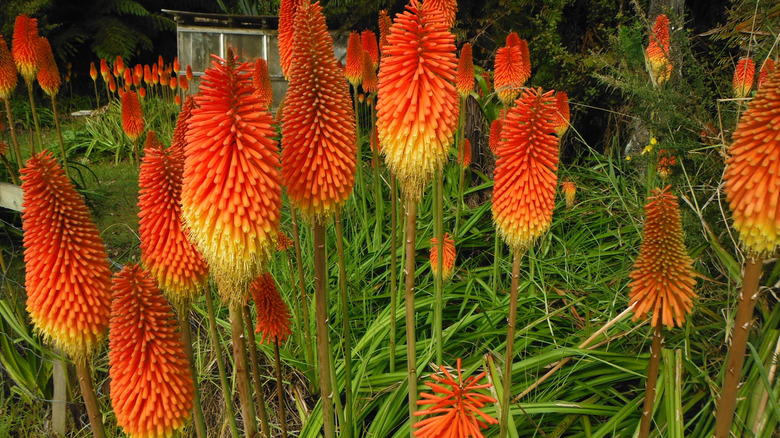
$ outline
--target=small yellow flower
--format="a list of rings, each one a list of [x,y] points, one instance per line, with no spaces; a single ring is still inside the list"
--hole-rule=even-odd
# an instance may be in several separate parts
[[[645,155],[647,153],[652,151],[653,149],[653,145],[651,142],[651,144],[646,146],[642,152],[641,155]]]
[[[650,141],[650,145],[653,146],[657,144],[657,139],[653,137],[652,137]]]
[[[630,161],[631,160],[631,156],[627,156],[626,159],[626,161]]]

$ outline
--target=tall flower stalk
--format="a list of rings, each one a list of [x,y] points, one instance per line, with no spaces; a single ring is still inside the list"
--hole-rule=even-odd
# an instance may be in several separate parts
[[[759,294],[758,287],[764,256],[773,253],[780,242],[780,212],[769,187],[780,185],[780,173],[775,165],[767,165],[768,157],[773,157],[780,153],[780,140],[776,134],[780,127],[777,113],[780,109],[780,70],[771,74],[747,107],[733,134],[733,142],[729,147],[724,176],[725,190],[732,213],[735,228],[739,233],[740,241],[747,254],[747,258],[731,343],[726,364],[724,380],[716,415],[715,438],[724,438],[729,436],[736,404],[738,388],[743,366],[748,337],[753,319],[753,311]]]
[[[285,100],[282,129],[282,174],[290,200],[306,220],[313,223],[316,319],[319,378],[325,438],[335,437],[335,427],[331,381],[332,367],[327,323],[328,317],[325,225],[330,217],[342,207],[352,192],[357,164],[355,123],[347,84],[334,56],[332,39],[328,32],[321,5],[304,1],[298,8],[295,16],[292,49],[292,62],[289,72],[290,84]]]
[[[555,102],[552,91],[543,94],[541,89],[533,90],[525,89],[515,103],[515,107],[508,112],[502,131],[502,139],[497,152],[492,210],[497,232],[510,248],[513,258],[509,316],[501,408],[501,420],[500,437],[505,437],[507,431],[511,388],[520,265],[522,255],[536,240],[547,232],[551,223],[557,185],[558,139],[554,134]]]
[[[416,338],[415,327],[415,244],[417,207],[426,186],[443,167],[456,130],[458,114],[458,94],[453,84],[456,64],[454,36],[449,30],[442,13],[412,0],[403,13],[396,16],[382,51],[377,109],[379,138],[388,168],[399,181],[406,204],[406,274],[405,283],[407,354],[407,367],[409,383],[409,417],[413,419],[417,396]],[[430,99],[435,95],[436,101]]]
[[[38,42],[41,61],[41,65],[37,77],[40,86],[46,94],[50,97],[52,106],[54,120],[61,152],[61,157],[66,176],[69,177],[66,152],[62,136],[56,102],[56,96],[59,91],[62,82],[52,51],[49,41],[45,37],[40,37]]]
[[[37,23],[37,19],[28,17],[27,15],[21,14],[16,17],[12,43],[12,52],[14,61],[19,72],[25,81],[27,88],[37,138],[39,146],[43,149],[43,146],[33,92],[33,84],[37,74],[41,67],[42,60],[41,56]],[[35,148],[33,143],[31,143],[31,155],[35,153]]]
[[[10,103],[10,97],[17,85],[18,77],[13,57],[5,41],[0,34],[0,98],[5,102],[5,106],[16,162],[17,169],[21,169],[23,165],[19,143],[16,136]]]

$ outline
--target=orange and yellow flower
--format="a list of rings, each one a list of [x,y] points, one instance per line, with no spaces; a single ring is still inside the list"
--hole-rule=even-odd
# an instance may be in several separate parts
[[[58,92],[62,83],[59,72],[49,41],[43,37],[39,37],[40,66],[37,77],[39,85],[48,96],[55,96]]]
[[[464,382],[461,367],[461,359],[457,358],[457,381],[444,367],[440,367],[443,377],[431,375],[435,383],[426,382],[426,386],[433,390],[433,394],[423,392],[417,404],[421,406],[429,405],[428,408],[415,412],[416,416],[430,415],[432,416],[413,425],[416,430],[413,435],[418,438],[485,438],[480,429],[486,428],[491,424],[498,424],[498,421],[480,410],[490,403],[497,403],[495,399],[478,391],[492,387],[492,383],[478,384],[486,376],[486,372],[467,378]]]
[[[277,251],[286,251],[293,246],[293,241],[289,238],[287,234],[283,232],[279,232],[277,238]]]
[[[671,174],[673,166],[675,166],[677,161],[674,153],[666,149],[659,149],[658,154],[657,167],[656,167],[658,175],[663,179],[666,179]]]
[[[122,124],[124,132],[132,141],[136,141],[144,132],[144,121],[142,109],[137,94],[133,91],[124,91],[122,94],[122,104],[121,108]]]
[[[102,78],[103,76],[104,81],[107,81],[107,78],[110,73],[110,70],[106,61],[105,58],[101,58],[100,61],[100,71]]]
[[[470,166],[472,159],[472,149],[470,141],[467,139],[463,139],[460,146],[458,157],[458,161],[461,167],[465,170]]]
[[[24,260],[26,267],[25,287],[27,294],[27,310],[34,325],[55,345],[77,361],[85,362],[99,346],[108,329],[111,301],[111,273],[106,252],[98,231],[91,218],[83,199],[51,153],[45,150],[30,158],[21,172],[23,199]]]
[[[503,128],[504,122],[503,117],[497,117],[491,124],[489,136],[489,147],[493,154],[497,154],[498,148],[501,142],[501,133]]]
[[[384,47],[379,76],[379,94],[377,106],[377,128],[388,168],[396,175],[407,198],[415,202],[421,198],[424,188],[444,165],[457,125],[459,110],[459,97],[453,84],[457,62],[455,51],[454,37],[438,13],[433,13],[427,8],[420,6],[417,0],[412,0],[403,13],[396,16],[388,37],[388,44]]]
[[[379,11],[379,15],[378,24],[380,32],[379,47],[380,53],[384,56],[384,47],[387,43],[387,37],[389,34],[389,30],[392,25],[392,21],[390,18],[386,9],[384,9]]]
[[[752,89],[755,78],[755,64],[753,60],[749,58],[741,58],[738,62],[735,68],[735,71],[733,79],[733,91],[736,98],[744,98],[749,96]]]
[[[137,265],[126,265],[114,278],[109,341],[109,367],[111,403],[119,426],[132,438],[153,438],[174,436],[175,431],[183,427],[188,419],[193,406],[194,388],[190,367],[179,332],[179,327],[171,306],[163,296],[149,272]]]
[[[654,84],[660,86],[669,80],[673,67],[669,57],[670,49],[669,26],[669,20],[665,14],[661,14],[656,17],[650,37],[650,40],[645,52],[646,63],[648,71]]]
[[[672,328],[676,324],[681,327],[686,317],[691,311],[696,294],[692,291],[695,284],[693,262],[686,249],[683,238],[681,217],[676,197],[669,193],[670,185],[663,190],[656,188],[645,207],[646,217],[643,233],[643,238],[638,257],[629,275],[630,303],[635,305],[634,320],[644,317],[652,310],[651,324],[655,327],[660,323]]]
[[[556,135],[561,139],[569,128],[570,120],[570,111],[568,97],[566,92],[561,91],[555,94],[556,102],[556,108],[554,124]]]
[[[502,139],[497,151],[492,211],[494,220],[500,234],[513,251],[518,252],[523,251],[547,231],[551,223],[557,186],[558,138],[554,135],[555,101],[551,91],[543,94],[541,89],[524,91],[506,117],[501,135]]]
[[[255,88],[255,92],[260,99],[261,104],[268,108],[271,106],[273,99],[273,94],[271,81],[266,60],[261,58],[257,58],[254,63],[253,76],[253,84]]]
[[[208,264],[224,300],[232,303],[243,299],[249,286],[271,255],[281,213],[281,192],[278,147],[274,138],[273,118],[261,103],[252,85],[250,63],[235,65],[236,60],[229,49],[227,61],[217,58],[206,71],[188,123],[182,193],[182,216],[190,230],[190,236]]]
[[[361,47],[364,53],[367,53],[370,57],[374,70],[379,66],[379,52],[376,35],[373,31],[369,30],[365,30],[361,32]]]
[[[442,14],[442,16],[448,29],[451,28],[454,23],[456,17],[456,13],[458,9],[457,4],[457,0],[425,0],[424,5],[425,8]]]
[[[368,52],[364,51],[363,54],[364,59],[363,64],[362,86],[363,90],[367,93],[376,93],[378,90],[378,78],[376,73],[375,66]]]
[[[324,219],[345,203],[352,191],[355,180],[356,162],[356,143],[355,120],[347,83],[337,64],[333,49],[333,44],[319,3],[299,7],[295,22],[295,35],[293,48],[294,60],[290,70],[290,84],[285,99],[282,129],[282,174],[290,200],[306,218],[313,220]]]
[[[252,284],[250,288],[255,305],[257,315],[256,328],[255,332],[261,334],[260,343],[268,343],[275,342],[282,343],[291,333],[289,308],[282,298],[270,273],[266,272],[259,276]]]
[[[445,233],[444,236],[443,250],[442,275],[443,280],[446,281],[450,279],[454,271],[456,256],[455,242],[449,233]],[[438,238],[435,237],[430,239],[430,260],[432,272],[436,275],[438,274],[438,246],[439,248]]]
[[[530,78],[531,74],[530,54],[528,48],[527,41],[519,39],[516,33],[513,32],[508,35],[506,46],[499,48],[495,57],[494,87],[499,98],[505,106],[509,106],[517,97],[526,81]]]
[[[297,11],[303,0],[281,0],[279,11],[278,41],[280,57],[280,62],[282,70],[284,76],[289,79],[291,65],[293,58],[292,50],[293,46],[294,22]]]
[[[0,99],[8,99],[17,86],[18,79],[13,57],[5,41],[0,34]]]
[[[33,82],[41,66],[41,58],[37,23],[37,19],[31,18],[24,14],[20,14],[16,18],[14,29],[12,44],[12,51],[13,57],[17,70],[29,85]]]
[[[358,32],[351,32],[349,38],[346,56],[345,76],[356,90],[362,81],[363,69],[363,53],[360,35]]]
[[[90,77],[91,77],[93,81],[96,81],[98,76],[98,72],[94,60],[90,65]]]
[[[777,115],[780,111],[780,71],[775,71],[747,106],[733,134],[733,142],[729,148],[724,177],[726,195],[731,208],[735,227],[739,233],[742,245],[752,254],[771,254],[780,242],[780,203],[778,199],[780,192],[776,189],[780,183],[780,164],[776,158],[780,153],[780,119]]]
[[[576,193],[576,187],[575,183],[567,179],[567,180],[563,182],[562,187],[562,191],[564,195],[566,206],[567,209],[571,209],[574,205]]]
[[[466,42],[462,47],[457,70],[456,88],[461,96],[464,97],[468,96],[474,89],[475,81],[472,51],[472,47],[470,43]]]
[[[759,89],[763,86],[767,79],[769,75],[775,71],[775,61],[769,57],[764,63],[760,71],[759,78],[757,84],[757,89]]]

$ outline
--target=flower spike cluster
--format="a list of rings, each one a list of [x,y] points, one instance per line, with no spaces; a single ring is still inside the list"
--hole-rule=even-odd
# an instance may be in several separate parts
[[[564,195],[566,206],[567,209],[571,209],[574,205],[576,193],[576,187],[575,183],[567,179],[567,180],[563,182],[562,187],[562,191]]]
[[[257,315],[256,329],[255,332],[261,334],[260,343],[282,342],[291,334],[290,321],[290,313],[288,307],[282,298],[270,273],[266,272],[259,276],[252,284],[250,289],[255,303]]]
[[[780,70],[776,70],[748,104],[733,134],[733,142],[729,148],[724,177],[726,195],[731,208],[735,227],[739,233],[742,245],[752,254],[771,254],[780,242],[780,204],[778,200],[780,180],[780,168],[777,158],[780,153],[780,116]]]
[[[749,96],[752,89],[755,77],[755,70],[756,70],[754,61],[750,58],[741,58],[738,62],[735,68],[735,71],[733,79],[733,89],[735,97],[740,98],[744,98]]]
[[[361,32],[361,45],[363,52],[368,54],[372,62],[373,68],[376,69],[379,65],[379,51],[376,34],[370,30],[365,30]]]
[[[113,299],[111,307],[111,320],[109,340],[109,367],[111,401],[118,423],[131,438],[147,438],[170,437],[186,423],[193,405],[194,387],[189,363],[178,330],[178,323],[171,307],[148,272],[136,264],[125,266],[113,279]]]
[[[41,65],[41,56],[37,23],[37,19],[28,17],[27,15],[21,14],[16,17],[12,43],[12,48],[13,58],[17,69],[27,83],[30,84],[34,81]]]
[[[669,80],[673,67],[669,57],[670,50],[669,19],[665,14],[661,14],[656,17],[650,37],[650,40],[645,52],[647,68],[652,80],[655,85],[660,86]]]
[[[504,121],[502,117],[497,117],[491,124],[489,136],[489,147],[493,154],[497,154],[498,148],[500,144],[501,140],[501,133],[504,125]]]
[[[489,403],[496,403],[496,399],[478,392],[478,390],[490,388],[492,383],[478,384],[486,376],[486,372],[467,378],[464,382],[461,367],[461,359],[457,358],[457,381],[444,367],[440,368],[444,377],[434,375],[430,376],[436,383],[426,382],[426,386],[433,390],[435,394],[421,393],[422,400],[417,402],[420,406],[428,405],[428,408],[415,412],[415,416],[431,415],[431,417],[418,422],[413,425],[416,430],[413,435],[418,438],[443,438],[447,437],[458,438],[485,438],[480,429],[486,428],[491,424],[498,424],[497,420],[482,412],[481,409]]]
[[[208,278],[208,268],[205,262],[189,240],[181,218],[181,193],[184,162],[184,146],[174,138],[174,144],[166,151],[153,131],[148,133],[139,176],[139,230],[143,264],[151,272],[170,301],[180,310],[195,298]],[[177,123],[177,131],[185,124],[192,110],[192,100],[188,98]]]
[[[526,40],[521,40],[514,31],[507,36],[507,41],[506,46],[499,48],[495,57],[494,87],[499,98],[505,106],[509,106],[519,94],[524,84],[531,77],[531,69],[529,48]]]
[[[363,54],[364,59],[363,62],[362,85],[363,90],[367,93],[376,93],[378,89],[378,78],[376,73],[375,66],[368,52],[364,51]]]
[[[37,78],[39,84],[45,93],[50,96],[55,96],[58,92],[62,82],[59,72],[49,41],[43,37],[39,37],[39,48],[41,63]]]
[[[123,129],[125,133],[132,141],[136,141],[144,132],[144,121],[143,114],[138,95],[133,91],[124,91],[122,94],[122,104],[121,108],[122,122]]]
[[[357,32],[351,32],[349,37],[346,57],[345,76],[355,89],[359,86],[363,78],[363,52],[360,34]]]
[[[392,25],[392,21],[390,18],[386,9],[384,9],[379,11],[379,15],[378,24],[380,32],[379,47],[381,55],[384,55],[384,47],[387,43],[387,37],[389,34],[389,30]]]
[[[681,217],[676,197],[669,192],[671,185],[662,190],[655,188],[645,207],[646,217],[643,233],[643,238],[638,257],[629,275],[630,303],[636,304],[634,321],[653,311],[651,324],[655,327],[662,323],[671,329],[676,324],[681,327],[686,315],[690,313],[696,296],[693,290],[695,283],[693,267],[693,261],[688,254],[683,238]]]
[[[569,128],[570,120],[570,111],[568,97],[566,92],[561,91],[561,92],[556,93],[556,111],[555,115],[556,117],[554,122],[556,135],[561,139]]]
[[[466,97],[473,91],[475,83],[474,69],[471,44],[467,42],[462,47],[457,70],[457,74],[456,87],[461,97]]]
[[[444,281],[449,280],[453,274],[456,257],[455,241],[449,233],[444,234],[442,273],[442,277]],[[435,237],[430,239],[430,257],[431,269],[436,276],[438,272],[438,246],[439,248],[438,238]]]
[[[545,233],[551,224],[557,186],[558,138],[554,135],[555,101],[552,91],[542,94],[541,89],[524,91],[506,117],[501,134],[502,140],[498,147],[497,154],[492,211],[498,231],[513,251],[518,252],[527,249],[533,241]]]
[[[282,175],[291,201],[307,219],[323,220],[346,202],[354,187],[357,156],[355,120],[347,83],[337,63],[333,50],[333,44],[319,3],[310,4],[304,3],[299,9],[295,19],[294,60],[290,72],[290,84],[285,100],[282,130]],[[362,72],[362,57],[360,65]]]
[[[253,84],[256,90],[255,92],[260,99],[260,103],[269,109],[273,100],[273,93],[272,86],[266,59],[258,58],[254,62],[253,79]]]
[[[17,86],[18,77],[13,57],[5,41],[0,34],[0,99],[8,99]]]
[[[83,200],[50,151],[43,151],[30,158],[22,172],[24,249],[26,271],[25,286],[27,294],[27,310],[35,327],[57,346],[76,361],[85,362],[100,344],[108,329],[111,300],[111,273],[104,245]]]
[[[188,124],[182,192],[182,216],[190,231],[190,237],[208,264],[224,300],[228,302],[243,301],[249,286],[271,256],[281,213],[281,191],[278,147],[275,139],[274,120],[255,93],[251,78],[251,64],[246,63],[236,66],[232,50],[228,50],[228,61],[217,58],[206,71]]]
[[[397,15],[388,35],[388,44],[384,47],[379,76],[379,94],[377,108],[377,125],[380,142],[389,168],[401,183],[402,190],[407,198],[416,201],[421,198],[424,188],[445,163],[457,124],[459,107],[457,91],[453,84],[457,62],[455,51],[454,36],[449,30],[440,13],[421,8],[416,0],[412,0],[404,13]]]
[[[295,17],[302,0],[281,0],[279,8],[279,27],[278,41],[280,57],[280,63],[284,77],[289,79],[289,72],[292,62],[293,57],[292,52],[293,43],[294,23]]]

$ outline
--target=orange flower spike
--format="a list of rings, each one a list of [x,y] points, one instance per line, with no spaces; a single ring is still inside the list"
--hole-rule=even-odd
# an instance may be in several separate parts
[[[355,89],[361,84],[363,73],[363,52],[361,44],[360,34],[357,32],[351,32],[349,38],[346,57],[346,61],[345,76]]]
[[[555,94],[556,102],[556,109],[554,122],[555,132],[558,137],[561,139],[568,129],[570,122],[570,111],[568,97],[566,92],[561,91]]]
[[[109,73],[108,77],[108,81],[109,89],[112,93],[116,93],[117,92],[117,88],[116,81],[113,75]]]
[[[201,256],[190,242],[181,219],[181,192],[184,161],[184,146],[179,139],[167,151],[157,138],[154,132],[150,131],[147,136],[139,177],[139,230],[143,264],[149,270],[172,303],[179,309],[183,308],[196,297],[200,289],[208,280],[208,268]],[[192,100],[187,101],[191,103],[181,111],[175,130],[181,131],[192,111]],[[183,132],[177,135],[183,138]]]
[[[18,71],[27,83],[33,82],[41,66],[41,59],[37,20],[21,13],[16,18],[14,29],[12,44],[12,52],[14,61]]]
[[[295,61],[290,70],[290,85],[284,101],[282,132],[282,175],[286,185],[289,198],[305,217],[312,219],[324,219],[346,202],[354,187],[356,164],[356,143],[355,120],[347,83],[338,67],[333,51],[332,40],[327,30],[321,6],[316,3],[300,7],[296,16],[293,52]]]
[[[173,63],[173,70],[177,75],[181,71],[181,67],[179,62],[178,57],[175,57]]]
[[[763,86],[767,79],[769,75],[775,71],[775,61],[770,58],[765,61],[762,67],[760,72],[759,77],[757,84],[757,90]]]
[[[281,191],[278,148],[271,114],[262,107],[251,83],[251,66],[248,62],[238,65],[230,49],[227,61],[217,58],[206,71],[188,124],[182,194],[182,215],[190,230],[190,237],[206,260],[226,302],[243,301],[250,284],[270,258],[279,225],[281,210]]]
[[[467,42],[462,47],[457,71],[456,88],[461,96],[464,97],[468,96],[473,91],[475,84],[475,80],[472,53],[472,48],[471,44]]]
[[[186,77],[188,81],[192,81],[193,77],[193,74],[192,69],[190,65],[187,65],[186,72]]]
[[[425,0],[426,7],[432,10],[436,10],[440,12],[446,24],[448,29],[451,28],[454,23],[456,17],[456,13],[458,9],[457,4],[457,0]]]
[[[175,314],[148,271],[136,264],[126,266],[113,277],[113,296],[109,340],[109,367],[111,403],[119,426],[131,437],[170,437],[188,421],[193,404],[194,388],[189,361],[184,351]]]
[[[186,92],[189,88],[189,84],[188,81],[185,76],[181,75],[182,76],[178,76],[178,84],[181,89]]]
[[[669,58],[670,48],[669,25],[669,20],[665,14],[661,14],[656,17],[653,28],[650,35],[650,40],[645,52],[647,67],[653,82],[659,86],[669,80],[673,67]]]
[[[676,158],[673,153],[666,149],[659,149],[658,153],[657,168],[657,172],[663,181],[671,174],[673,165],[676,165]]]
[[[420,393],[422,399],[417,401],[418,405],[431,405],[428,408],[415,412],[416,416],[430,415],[432,416],[413,425],[416,430],[413,435],[418,438],[485,438],[481,430],[492,424],[498,424],[498,420],[480,411],[489,403],[496,403],[497,400],[478,391],[492,387],[492,383],[478,384],[486,376],[486,372],[467,378],[464,382],[461,367],[461,359],[457,358],[457,381],[442,365],[441,370],[444,377],[430,375],[435,382],[426,382],[426,386],[433,390],[434,394]]]
[[[281,344],[291,334],[290,321],[290,313],[289,308],[282,298],[270,273],[266,272],[256,278],[250,288],[255,303],[257,316],[255,332],[261,334],[259,342],[261,344],[277,341]]]
[[[504,122],[503,118],[497,117],[491,124],[489,136],[489,147],[495,156],[496,155],[501,141],[501,133],[503,128]]]
[[[122,126],[125,133],[132,141],[136,141],[144,132],[144,119],[140,103],[137,94],[133,91],[126,91],[122,93],[122,104],[121,108],[122,122]]]
[[[381,55],[384,55],[384,47],[387,43],[387,37],[389,33],[389,30],[392,25],[392,21],[390,18],[386,9],[384,9],[379,11],[379,17],[378,24],[380,32],[379,47]]]
[[[530,62],[527,58],[527,43],[523,44],[524,40],[520,40],[516,33],[512,32],[507,38],[507,45],[498,49],[495,58],[494,86],[497,94],[502,103],[506,106],[510,105],[520,93],[523,85],[530,77]]]
[[[574,205],[576,193],[576,186],[574,182],[567,180],[562,183],[562,191],[564,195],[566,206],[567,209],[571,209]]]
[[[542,94],[541,89],[524,91],[506,117],[501,134],[502,139],[497,151],[492,212],[499,233],[514,252],[522,252],[547,231],[551,223],[557,185],[558,139],[554,134],[555,100],[551,91]]]
[[[724,177],[726,195],[732,211],[734,227],[739,232],[741,244],[752,254],[771,254],[780,242],[780,191],[776,190],[780,182],[780,169],[776,158],[780,153],[780,137],[777,133],[780,129],[780,71],[775,71],[747,105],[747,110],[743,113],[733,134],[733,142],[729,148]]]
[[[755,64],[753,60],[749,58],[741,58],[736,66],[733,81],[733,89],[735,97],[740,98],[744,98],[749,96],[752,89],[755,77]]]
[[[134,82],[136,79],[138,80],[142,79],[144,74],[143,65],[139,64],[138,64],[136,65],[135,65],[133,70]]]
[[[146,88],[142,87],[140,89],[139,87],[138,94],[141,99],[147,98],[146,97],[147,93],[146,92]]]
[[[27,310],[34,325],[46,338],[76,361],[86,361],[99,346],[108,329],[111,300],[111,274],[104,245],[83,200],[52,154],[45,150],[30,158],[22,172],[24,249],[24,258],[26,269],[25,285],[27,296]]]
[[[133,77],[132,73],[130,69],[125,69],[123,74],[123,78],[125,90],[129,90],[131,88],[129,87],[133,85]]]
[[[378,89],[378,80],[374,64],[369,53],[364,51],[363,54],[364,59],[363,62],[362,87],[366,93],[376,93]]]
[[[0,34],[0,99],[8,99],[17,86],[18,80],[17,72],[13,57],[10,50],[9,50],[6,42]]]
[[[171,76],[173,77],[170,77],[169,85],[171,90],[174,91],[176,90],[178,85],[178,81],[176,77],[175,76]]]
[[[284,233],[280,232],[277,237],[277,251],[286,251],[290,249],[293,245],[293,241]]]
[[[290,72],[289,72],[292,62],[292,53],[295,15],[303,0],[281,0],[279,10],[278,41],[280,57],[280,63],[284,77],[289,79]]]
[[[43,37],[39,37],[39,48],[41,59],[40,69],[38,73],[38,80],[39,84],[46,94],[50,96],[55,96],[58,92],[61,86],[62,82],[57,65],[52,52],[50,44],[47,39]]]
[[[395,22],[391,28],[380,69],[377,109],[377,126],[387,165],[397,177],[406,196],[413,201],[419,201],[425,187],[446,161],[457,125],[459,110],[459,97],[453,84],[457,62],[454,35],[449,31],[440,14],[419,6],[418,0],[412,0],[403,13],[396,16]]]
[[[463,139],[460,150],[459,149],[458,159],[459,163],[464,170],[470,166],[472,159],[472,150],[470,141],[467,139]]]
[[[101,77],[102,75],[104,81],[107,81],[108,75],[110,74],[111,70],[110,70],[106,61],[105,58],[101,58],[100,61],[100,69]]]
[[[448,232],[444,234],[443,255],[443,269],[442,276],[444,282],[451,278],[454,271],[456,256],[455,242]],[[430,238],[430,258],[431,268],[434,275],[437,275],[438,269],[438,238]]]
[[[267,108],[271,106],[273,99],[273,92],[267,63],[265,59],[257,58],[254,63],[253,78],[253,85],[262,104]]]
[[[121,56],[117,55],[116,57],[115,64],[117,75],[123,75],[126,68],[123,60]]]
[[[91,77],[93,81],[96,81],[98,76],[98,72],[94,60],[90,65],[90,77]]]
[[[153,85],[157,85],[159,82],[159,69],[157,65],[158,64],[153,64],[151,68],[152,75],[151,79]]]
[[[373,68],[376,69],[379,64],[379,52],[376,35],[373,31],[369,30],[365,30],[360,33],[361,39],[361,45],[363,52],[369,55],[373,65]]]
[[[681,218],[677,198],[669,193],[670,185],[663,190],[656,188],[645,207],[646,217],[643,233],[643,240],[640,246],[639,255],[629,275],[630,303],[636,305],[634,312],[634,320],[644,317],[651,311],[653,312],[651,323],[655,328],[660,323],[672,328],[676,324],[681,327],[686,317],[691,311],[696,294],[692,291],[695,284],[693,262],[686,249],[683,238]]]
[[[158,59],[157,63],[158,67],[158,71],[160,71],[164,70],[164,66],[165,66],[163,57],[161,56],[163,55],[158,55]]]

